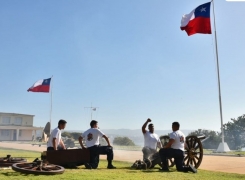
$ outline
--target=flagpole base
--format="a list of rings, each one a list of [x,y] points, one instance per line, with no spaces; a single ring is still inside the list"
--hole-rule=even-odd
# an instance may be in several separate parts
[[[228,144],[226,142],[222,143],[222,141],[219,145],[217,150],[215,151],[221,153],[225,152],[229,152],[230,150]]]

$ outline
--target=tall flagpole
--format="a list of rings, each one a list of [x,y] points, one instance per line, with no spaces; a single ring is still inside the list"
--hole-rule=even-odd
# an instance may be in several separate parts
[[[51,87],[50,100],[50,135],[51,133],[51,129],[52,115],[52,91],[53,85],[52,87],[53,82],[52,84],[53,78],[53,74],[51,78],[51,84],[50,82]]]
[[[215,44],[216,54],[216,58],[217,72],[218,84],[219,100],[220,114],[221,126],[222,140],[222,144],[219,145],[218,150],[224,152],[225,150],[224,134],[223,121],[222,103],[221,92],[220,80],[219,65],[218,48],[217,41],[216,24],[215,18],[214,1],[215,0],[210,1],[212,2],[213,11],[214,25]],[[229,149],[227,144],[227,150]]]

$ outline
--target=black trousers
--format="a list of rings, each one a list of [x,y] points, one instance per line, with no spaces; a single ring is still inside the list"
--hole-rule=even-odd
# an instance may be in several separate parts
[[[47,151],[51,151],[55,149],[52,147],[47,147]],[[58,146],[57,150],[65,150],[59,146]]]
[[[47,147],[47,151],[50,151],[55,149],[52,147]]]
[[[163,167],[163,169],[168,169],[168,159],[170,158],[174,158],[175,166],[176,164],[177,171],[187,172],[188,171],[188,167],[185,167],[184,164],[184,151],[183,151],[179,149],[165,148],[161,148],[159,152],[161,159]]]
[[[88,148],[88,149],[90,152],[90,163],[89,163],[92,168],[95,169],[98,167],[99,163],[99,155],[107,155],[108,164],[109,162],[110,164],[113,159],[113,148],[109,146],[100,146],[96,145],[94,146]]]

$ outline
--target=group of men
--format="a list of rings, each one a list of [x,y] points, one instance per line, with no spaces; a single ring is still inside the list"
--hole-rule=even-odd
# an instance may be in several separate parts
[[[159,154],[161,158],[161,171],[169,171],[168,162],[168,158],[174,158],[175,165],[178,171],[186,172],[190,171],[196,173],[197,171],[192,165],[184,166],[185,135],[179,130],[180,126],[179,122],[172,122],[172,128],[173,132],[169,136],[170,138],[168,143],[163,147],[158,135],[154,133],[154,125],[152,124],[147,124],[152,121],[148,118],[146,122],[142,125],[142,132],[144,136],[144,146],[142,150],[143,152],[143,160],[148,159],[152,155],[156,154],[159,147]],[[84,164],[87,169],[97,169],[99,162],[99,155],[107,155],[108,166],[106,167],[109,169],[115,169],[116,167],[112,165],[113,155],[113,149],[110,142],[109,138],[99,129],[97,121],[93,120],[89,123],[91,128],[84,132],[78,139],[82,149],[88,149],[90,153],[90,162]],[[65,129],[67,122],[64,120],[60,120],[58,123],[58,127],[53,130],[50,135],[49,139],[47,143],[47,151],[54,150],[66,149],[61,137],[61,130]],[[99,138],[104,138],[108,145],[106,146],[100,146]],[[148,125],[148,132],[146,129],[147,125]],[[83,141],[85,141],[85,145],[84,147]]]
[[[95,169],[98,167],[99,161],[99,155],[107,155],[108,166],[106,167],[109,169],[115,169],[116,167],[112,165],[113,155],[113,149],[110,143],[110,141],[108,137],[102,132],[100,130],[98,126],[98,122],[94,120],[93,119],[90,123],[91,128],[84,132],[79,138],[79,142],[82,149],[88,149],[90,153],[90,162],[84,164],[87,169]],[[63,141],[61,137],[61,129],[65,129],[67,122],[64,120],[60,120],[58,123],[58,127],[53,130],[50,135],[49,139],[47,143],[47,151],[52,150],[65,150],[66,148]],[[104,138],[107,142],[108,146],[100,146],[99,138]],[[84,146],[83,141],[84,139],[86,147]]]
[[[157,148],[160,148],[159,153],[161,160],[161,164],[162,168],[159,170],[164,171],[169,171],[168,159],[170,158],[174,158],[174,160],[177,170],[182,172],[186,172],[190,171],[194,173],[195,173],[197,172],[196,168],[191,165],[187,166],[184,165],[185,145],[185,135],[179,130],[180,126],[181,125],[177,122],[173,122],[172,124],[172,128],[173,132],[169,134],[169,142],[163,147],[158,135],[154,133],[154,125],[149,123],[148,128],[148,132],[146,129],[147,124],[152,120],[148,118],[146,122],[143,124],[142,128],[142,132],[144,136],[144,146],[142,150],[143,154],[143,160],[147,159],[152,155],[153,155],[157,152]]]

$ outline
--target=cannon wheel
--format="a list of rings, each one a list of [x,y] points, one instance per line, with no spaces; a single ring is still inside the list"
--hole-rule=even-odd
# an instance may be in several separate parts
[[[11,157],[11,155],[7,155],[6,157],[1,157],[0,160],[0,167],[7,167],[11,166],[16,163],[26,162],[26,159],[23,158]]]
[[[168,137],[170,136],[164,135],[166,136],[161,136],[160,139],[161,143],[163,147],[168,143],[170,138]],[[174,160],[174,158],[170,158],[169,160],[168,158],[169,163],[169,167],[173,167],[175,165]]]
[[[199,167],[202,161],[203,155],[203,149],[201,141],[195,136],[187,136],[186,139],[186,148],[184,162],[187,167],[190,164],[197,168]]]
[[[35,161],[37,162],[27,163],[17,163],[12,165],[12,169],[15,171],[27,174],[44,175],[50,175],[61,174],[63,173],[65,169],[63,167],[56,165],[51,164],[43,163],[43,161]]]

